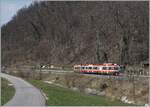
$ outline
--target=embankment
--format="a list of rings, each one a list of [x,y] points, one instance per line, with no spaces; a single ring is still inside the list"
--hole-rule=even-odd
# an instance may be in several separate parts
[[[77,74],[71,73],[73,74],[64,74],[66,75],[58,74],[52,74],[46,78],[44,80],[54,84],[57,84],[61,86],[70,88],[77,91],[83,92],[89,94],[104,96],[111,98],[113,100],[117,99],[122,101],[126,103],[129,103],[139,105],[144,105],[148,103],[148,92],[149,87],[148,82],[148,78],[136,77],[119,78],[113,77],[102,78],[97,76],[83,75]]]

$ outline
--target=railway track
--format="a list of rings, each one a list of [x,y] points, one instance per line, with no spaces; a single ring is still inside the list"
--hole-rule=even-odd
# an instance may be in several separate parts
[[[148,75],[131,75],[127,74],[129,75],[121,73],[117,76],[111,75],[105,75],[93,74],[79,73],[80,75],[84,75],[93,77],[102,78],[113,78],[122,79],[126,79],[130,77],[134,77],[137,78],[135,77],[146,78],[150,78],[150,76]],[[58,74],[63,74],[74,73],[74,71],[69,70],[71,71],[59,70],[48,70],[44,69],[46,70],[41,70],[41,72],[44,73]],[[39,71],[40,71],[40,70],[36,70]]]

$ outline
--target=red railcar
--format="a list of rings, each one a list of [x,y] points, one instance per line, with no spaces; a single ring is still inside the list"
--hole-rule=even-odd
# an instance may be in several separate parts
[[[86,64],[78,65],[74,65],[74,70],[75,72],[86,73],[102,74],[108,74],[115,75],[119,75],[120,67],[118,64],[109,63],[106,63],[102,64]]]

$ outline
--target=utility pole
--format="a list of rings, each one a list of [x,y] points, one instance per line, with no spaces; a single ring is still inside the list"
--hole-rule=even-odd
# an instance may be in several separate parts
[[[42,77],[42,71],[41,70],[42,66],[40,62],[40,67],[39,78],[41,81]]]
[[[133,99],[135,103],[135,79],[133,74]]]
[[[132,92],[133,98],[134,103],[135,101],[135,79],[133,71],[134,73],[134,69],[132,72],[132,69],[130,73],[129,76],[130,74],[130,78],[132,85],[132,90],[133,94]]]

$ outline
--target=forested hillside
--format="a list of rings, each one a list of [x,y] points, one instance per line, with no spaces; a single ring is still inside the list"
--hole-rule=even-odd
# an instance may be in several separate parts
[[[120,2],[101,1],[93,2],[63,2],[42,1],[40,2],[36,2],[29,6],[23,8],[14,16],[12,20],[5,25],[3,25],[1,29],[2,63],[7,65],[14,64],[20,62],[26,62],[28,61],[37,63],[54,64],[62,64],[66,65],[85,63],[97,63],[112,62],[122,64],[139,64],[140,62],[148,59],[149,45],[149,6],[148,1]]]

